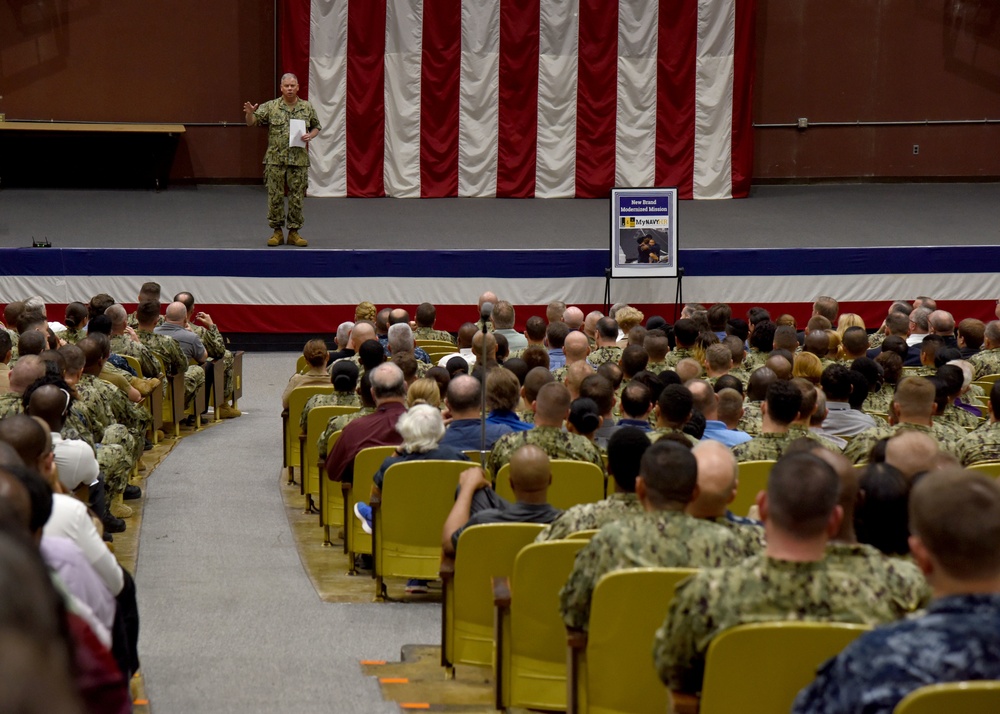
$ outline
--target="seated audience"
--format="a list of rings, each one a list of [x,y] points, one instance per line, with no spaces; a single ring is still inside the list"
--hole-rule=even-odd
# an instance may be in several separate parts
[[[308,341],[302,351],[306,361],[307,369],[300,373],[292,374],[282,394],[282,408],[287,410],[289,398],[293,389],[302,386],[324,386],[330,383],[330,376],[325,369],[329,358],[329,353],[325,344],[320,338]]]

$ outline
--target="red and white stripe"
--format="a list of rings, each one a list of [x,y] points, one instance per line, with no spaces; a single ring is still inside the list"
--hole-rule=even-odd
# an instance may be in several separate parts
[[[282,68],[308,78],[301,91],[314,105],[324,128],[311,147],[310,194],[314,196],[477,197],[605,197],[612,187],[678,186],[681,198],[726,198],[747,196],[752,168],[751,100],[756,0],[396,0],[287,0],[282,10]]]

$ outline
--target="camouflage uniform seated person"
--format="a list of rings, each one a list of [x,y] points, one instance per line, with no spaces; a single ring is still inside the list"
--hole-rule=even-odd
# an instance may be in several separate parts
[[[616,364],[621,360],[622,348],[617,345],[618,325],[612,317],[602,317],[597,321],[596,346],[590,353],[587,359],[596,369],[607,362]]]
[[[415,340],[431,340],[435,341],[448,342],[454,345],[456,340],[447,332],[440,330],[434,329],[434,324],[436,320],[436,309],[434,305],[425,301],[418,306],[415,315],[415,321],[416,327],[413,331],[413,336]]]
[[[37,355],[27,355],[18,360],[17,364],[9,372],[9,391],[0,394],[0,419],[10,415],[19,414],[24,412],[22,401],[23,395],[30,385],[43,376],[46,370],[44,363]]]
[[[138,325],[136,333],[142,343],[152,353],[162,361],[167,376],[184,375],[185,404],[189,404],[198,390],[205,384],[205,371],[196,365],[190,365],[179,343],[171,337],[153,333],[159,317],[159,303],[148,301],[139,304],[136,313]]]
[[[981,426],[961,439],[956,445],[954,453],[963,466],[989,461],[1000,461],[1000,415],[1000,381],[992,386],[990,393],[989,412],[989,420]]]
[[[969,357],[968,360],[974,370],[974,379],[978,380],[988,375],[1000,374],[1000,321],[994,320],[985,325],[983,347],[981,351]]]
[[[901,381],[894,395],[891,418],[893,425],[887,428],[879,427],[865,431],[853,438],[843,453],[855,464],[867,463],[872,449],[878,441],[889,438],[902,431],[911,430],[922,432],[933,438],[943,450],[953,451],[956,443],[955,434],[944,426],[933,424],[932,417],[935,401],[936,390],[934,384],[925,377],[911,377]]]
[[[525,377],[521,390],[521,400],[524,408],[517,410],[517,415],[523,423],[535,424],[535,413],[533,405],[541,388],[547,384],[555,381],[551,372],[545,366],[538,366],[530,369]]]
[[[142,376],[153,378],[160,376],[160,367],[151,351],[141,341],[133,328],[127,327],[127,315],[124,307],[119,304],[113,304],[106,309],[104,313],[111,321],[111,331],[110,335],[112,351],[117,354],[135,358],[140,364]]]
[[[161,286],[155,282],[150,281],[142,284],[138,294],[137,301],[137,310],[127,315],[127,325],[136,330],[139,328],[138,312],[138,306],[145,302],[151,301],[157,304],[157,318],[154,327],[163,323],[163,318],[159,313],[159,307],[161,295]]]
[[[328,372],[332,371],[332,365],[343,360],[349,360],[358,366],[361,374],[386,360],[386,353],[377,339],[374,326],[365,322],[358,322],[352,330],[349,347],[354,351],[353,355],[332,361],[327,368]],[[363,349],[367,342],[374,342],[382,353],[376,353],[371,345]],[[363,351],[366,356],[364,362],[362,358]]]
[[[1000,553],[995,545],[1000,537],[1000,487],[992,478],[955,469],[930,473],[915,485],[908,505],[913,558],[934,591],[934,599],[921,617],[913,617],[864,633],[821,667],[814,681],[799,694],[792,708],[794,714],[844,714],[863,711],[890,714],[904,697],[919,688],[935,683],[1000,679],[1000,653],[997,648],[997,633],[1000,628]]]
[[[511,454],[525,444],[536,444],[552,459],[566,459],[591,462],[604,470],[602,456],[597,446],[585,437],[562,431],[563,422],[568,417],[571,399],[568,389],[563,385],[552,382],[541,387],[534,402],[535,414],[535,428],[528,431],[513,432],[505,435],[496,441],[487,463],[488,470],[496,477],[502,468],[510,459]]]
[[[838,530],[843,511],[838,507],[839,483],[835,471],[818,457],[807,453],[791,453],[780,460],[771,471],[766,492],[757,496],[766,534],[765,552],[731,567],[706,569],[679,584],[662,627],[655,633],[654,662],[661,679],[671,690],[695,693],[701,690],[706,652],[715,635],[740,624],[773,621],[815,621],[875,624],[896,618],[884,591],[831,566],[824,557],[829,534]]]
[[[779,459],[792,442],[803,435],[789,430],[790,425],[798,418],[802,403],[802,393],[797,386],[788,381],[775,381],[768,387],[766,400],[762,408],[762,424],[761,433],[749,441],[733,447],[733,453],[739,462]]]
[[[532,316],[527,319],[523,334],[527,342],[527,346],[522,348],[514,348],[510,350],[509,358],[523,358],[525,351],[530,347],[535,346],[544,348],[544,341],[547,324],[544,319],[538,316]]]
[[[362,406],[356,390],[358,381],[358,367],[348,359],[335,363],[330,379],[335,390],[331,393],[314,395],[308,399],[303,408],[300,418],[300,433],[307,433],[308,413],[316,407],[329,406]]]
[[[761,432],[763,416],[761,408],[766,397],[767,391],[771,384],[779,380],[776,373],[768,367],[759,367],[751,374],[747,384],[744,407],[744,413],[739,422],[739,429],[753,436],[757,435]]]
[[[560,593],[560,609],[566,627],[582,630],[588,629],[591,597],[599,579],[607,573],[627,568],[642,567],[715,567],[734,564],[743,558],[739,544],[726,528],[688,515],[683,510],[696,493],[697,464],[690,450],[672,440],[651,444],[643,455],[636,483],[636,492],[644,511],[606,524],[578,554],[572,571]]]
[[[763,366],[773,348],[773,340],[777,325],[768,319],[763,320],[755,324],[751,318],[752,330],[748,338],[749,350],[743,364],[743,369],[751,373],[758,368]]]
[[[689,389],[681,384],[669,384],[660,393],[655,410],[656,426],[647,435],[653,443],[668,434],[679,435],[690,442],[693,447],[699,440],[685,433],[682,429],[692,417],[693,407],[693,397]]]
[[[360,377],[357,391],[361,406],[357,412],[335,416],[329,420],[325,429],[319,438],[317,446],[320,457],[325,460],[328,454],[327,445],[331,436],[336,432],[341,430],[352,421],[362,416],[373,413],[376,407],[371,391],[370,378],[367,373]]]
[[[233,399],[235,382],[234,369],[235,357],[233,353],[226,348],[224,338],[209,314],[201,311],[196,312],[194,296],[189,292],[181,292],[174,296],[174,301],[184,304],[187,311],[187,327],[199,337],[206,349],[209,358],[215,361],[222,361],[224,366],[224,393],[219,415],[222,419],[241,416],[241,411],[229,403]]]
[[[736,496],[738,484],[738,465],[729,448],[719,441],[703,440],[691,450],[697,460],[697,495],[686,505],[685,512],[692,517],[708,521],[727,529],[736,540],[743,558],[760,554],[764,545],[764,529],[747,519],[736,520],[727,507]]]
[[[55,333],[58,338],[69,344],[75,344],[88,335],[86,328],[89,321],[89,312],[87,306],[81,302],[70,302],[66,308],[64,322],[66,328]]]
[[[101,374],[110,350],[110,343],[106,335],[98,333],[81,340],[77,346],[84,352],[85,364],[84,372],[77,387],[82,399],[87,399],[84,395],[91,376],[97,378],[91,388],[109,405],[115,422],[126,427],[134,443],[133,462],[137,464],[144,448],[145,436],[152,423],[152,416],[141,404],[131,401],[122,390],[102,378]]]
[[[624,427],[614,432],[608,442],[608,474],[613,477],[614,491],[605,499],[596,503],[578,504],[568,509],[556,520],[545,528],[536,538],[536,542],[563,539],[578,531],[599,529],[606,524],[642,511],[642,506],[635,492],[635,484],[640,468],[641,458],[650,445],[645,433],[634,427]]]

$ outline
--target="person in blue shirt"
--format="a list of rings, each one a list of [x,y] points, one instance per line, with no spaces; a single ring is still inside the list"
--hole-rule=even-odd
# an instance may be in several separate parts
[[[482,443],[481,396],[481,384],[478,379],[467,375],[458,375],[449,382],[446,394],[445,401],[447,408],[446,417],[450,418],[441,444],[461,451],[474,450],[491,450],[494,442],[502,436],[514,430],[509,426],[491,422],[487,419],[485,434],[485,444]]]

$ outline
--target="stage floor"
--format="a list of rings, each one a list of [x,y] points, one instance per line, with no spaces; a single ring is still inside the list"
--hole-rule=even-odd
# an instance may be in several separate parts
[[[721,249],[961,245],[991,245],[1000,242],[1000,224],[996,212],[1000,202],[1000,183],[890,184],[755,186],[749,199],[722,201],[682,201],[678,209],[680,247]],[[58,248],[142,248],[261,249],[270,233],[266,220],[266,195],[262,186],[172,186],[165,191],[16,189],[0,190],[0,248],[28,247],[33,239],[47,239]],[[610,216],[608,200],[560,199],[369,199],[306,198],[304,234],[313,249],[363,249],[372,250],[607,249]]]

